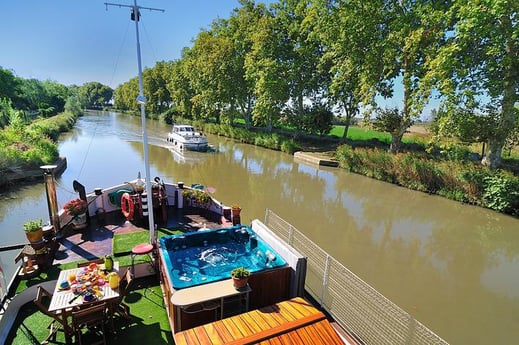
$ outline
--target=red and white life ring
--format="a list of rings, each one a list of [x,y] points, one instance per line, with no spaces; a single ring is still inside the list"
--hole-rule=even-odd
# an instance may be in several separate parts
[[[126,219],[130,220],[133,219],[134,211],[134,202],[132,196],[128,193],[124,193],[121,197],[121,209],[122,213]]]

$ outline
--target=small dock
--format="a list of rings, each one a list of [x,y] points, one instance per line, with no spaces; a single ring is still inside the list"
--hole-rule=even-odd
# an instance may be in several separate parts
[[[294,153],[294,159],[300,161],[304,163],[309,163],[315,165],[322,166],[335,167],[339,166],[339,162],[321,153],[307,152],[303,152],[299,151]]]

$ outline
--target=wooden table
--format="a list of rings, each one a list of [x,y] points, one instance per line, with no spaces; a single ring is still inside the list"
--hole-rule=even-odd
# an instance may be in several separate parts
[[[84,267],[71,269],[61,271],[50,303],[49,310],[51,312],[61,310],[65,311],[75,306],[83,304],[83,298],[74,293],[71,289],[61,290],[60,287],[60,283],[67,280],[70,273],[75,273],[78,278],[83,271]],[[103,286],[99,287],[99,289],[102,293],[103,297],[100,300],[108,300],[116,298],[119,296],[118,290],[111,289],[107,281]],[[113,270],[119,274],[119,263],[115,261]]]
[[[224,315],[224,307],[226,299],[234,297],[243,297],[245,302],[245,311],[248,311],[249,298],[249,294],[252,289],[248,285],[240,289],[235,288],[231,279],[227,279],[218,282],[200,285],[193,287],[175,291],[171,297],[170,301],[175,307],[176,320],[175,325],[175,330],[178,331],[182,330],[181,319],[181,313],[183,309],[197,304],[215,301],[219,303],[220,315],[220,320]]]

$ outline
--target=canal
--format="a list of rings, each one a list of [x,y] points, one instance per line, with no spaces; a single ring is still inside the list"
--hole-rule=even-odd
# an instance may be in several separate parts
[[[443,338],[453,344],[513,344],[519,337],[519,220],[489,210],[461,204],[438,197],[412,191],[333,168],[319,168],[295,161],[291,155],[251,146],[220,137],[208,136],[215,152],[178,154],[168,148],[165,139],[169,126],[156,121],[147,121],[151,175],[173,182],[198,183],[215,189],[214,196],[225,204],[239,203],[242,208],[242,223],[248,223],[255,218],[262,220],[266,209],[271,209],[304,233],[361,278]],[[76,196],[72,189],[72,180],[80,181],[89,192],[98,187],[113,185],[136,178],[139,171],[144,175],[141,119],[113,113],[93,113],[79,118],[75,130],[61,137],[60,154],[67,157],[69,167],[57,180],[59,205]],[[0,194],[0,229],[3,245],[25,242],[22,226],[27,219],[38,217],[49,220],[43,183],[17,187],[12,191]],[[0,253],[6,278],[13,274],[15,252]]]

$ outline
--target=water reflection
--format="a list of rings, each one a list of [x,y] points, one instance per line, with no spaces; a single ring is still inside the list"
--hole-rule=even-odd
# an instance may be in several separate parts
[[[338,169],[317,167],[294,161],[292,156],[234,142],[224,138],[208,136],[217,152],[176,159],[164,141],[170,126],[154,121],[149,121],[151,175],[170,181],[181,181],[214,187],[216,197],[226,204],[237,203],[243,206],[242,221],[247,224],[254,218],[262,219],[266,208],[272,209],[299,229],[363,279],[447,340],[454,344],[514,343],[519,336],[519,220],[487,210],[461,204],[348,173]],[[73,197],[72,182],[76,178],[90,191],[97,187],[116,184],[136,177],[138,171],[144,172],[142,151],[140,119],[111,114],[100,116],[87,116],[80,118],[75,131],[65,136],[60,146],[60,152],[68,158],[68,168],[58,182],[58,198],[60,204]],[[34,214],[46,216],[43,184],[21,189],[15,194],[16,199],[3,198],[0,202],[0,229],[24,238],[21,226],[26,219]],[[13,259],[2,256],[3,263]]]

